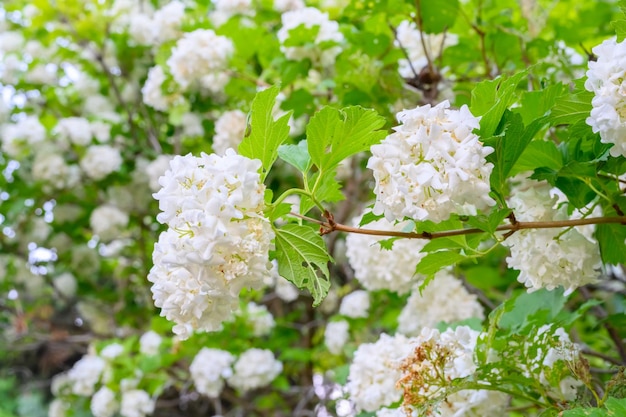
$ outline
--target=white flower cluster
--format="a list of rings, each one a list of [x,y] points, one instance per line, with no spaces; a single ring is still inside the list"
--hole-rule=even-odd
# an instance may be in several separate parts
[[[277,11],[282,13],[293,10],[301,9],[305,7],[304,0],[274,0],[274,9]]]
[[[123,417],[144,417],[153,413],[155,409],[156,401],[146,391],[139,389],[130,389],[132,390],[123,391],[120,409],[120,415]]]
[[[70,188],[77,185],[80,180],[80,168],[75,165],[68,165],[64,157],[60,154],[56,152],[56,149],[52,150],[43,147],[38,149],[32,164],[31,172],[34,180],[43,182],[43,183],[56,189],[63,189]]]
[[[140,353],[151,356],[159,354],[159,349],[161,345],[163,340],[161,336],[157,333],[151,330],[145,333],[141,336],[139,340],[140,346]]]
[[[24,156],[28,155],[40,142],[44,141],[46,134],[46,130],[39,120],[36,116],[28,116],[15,123],[7,124],[2,127],[1,132],[2,150],[12,158],[20,159]]]
[[[365,318],[368,316],[368,312],[370,305],[369,292],[362,290],[356,290],[346,295],[341,301],[339,312],[339,314],[352,318]]]
[[[406,305],[401,312],[398,318],[398,331],[408,336],[417,336],[423,328],[433,328],[440,322],[451,323],[471,318],[484,318],[484,312],[476,296],[469,293],[462,284],[460,280],[444,270],[437,273],[433,281],[421,292],[415,289],[409,298]]]
[[[219,155],[223,155],[227,148],[231,148],[236,149],[243,139],[247,125],[247,115],[240,110],[225,111],[215,122],[215,133],[212,145],[213,151]]]
[[[119,149],[113,147],[108,145],[95,145],[88,148],[87,151],[80,161],[80,166],[88,177],[94,180],[100,180],[119,169],[123,161]]]
[[[161,66],[153,66],[148,72],[147,80],[141,90],[144,103],[149,106],[160,111],[167,111],[172,106],[182,100],[181,92],[177,91],[169,91],[166,93],[163,92],[162,86],[166,78],[165,72]]]
[[[502,244],[510,248],[510,256],[506,259],[509,267],[519,270],[518,281],[522,283],[531,291],[543,288],[550,290],[562,285],[567,295],[582,285],[597,281],[600,275],[599,271],[602,265],[598,245],[575,227],[565,231],[561,229],[531,229],[521,230],[508,237]],[[551,221],[567,219],[566,205],[557,206],[557,196],[551,196],[550,186],[546,183],[527,182],[525,188],[514,189],[508,206],[513,209],[518,221]]]
[[[233,16],[238,15],[253,16],[255,11],[251,0],[214,0],[215,10],[209,14],[211,20],[216,26],[220,26],[228,21]]]
[[[77,362],[74,365],[67,373],[67,380],[71,386],[72,393],[82,396],[90,396],[94,394],[95,386],[99,381],[106,367],[106,361],[97,355],[85,355]]]
[[[248,304],[244,315],[252,327],[254,336],[259,337],[268,335],[275,326],[275,322],[274,318],[265,305],[259,305],[253,302],[248,303]]]
[[[145,166],[145,172],[148,177],[148,182],[149,186],[152,191],[157,192],[160,188],[159,182],[159,178],[165,174],[169,167],[170,162],[173,157],[172,155],[159,155],[156,159],[152,161]]]
[[[161,308],[161,315],[176,323],[173,331],[183,339],[189,337],[193,329],[211,331],[219,329],[238,307],[238,294],[243,287],[262,287],[264,278],[270,274],[269,250],[274,236],[270,223],[263,216],[265,187],[260,181],[259,169],[262,162],[238,155],[231,149],[222,157],[214,154],[195,157],[191,155],[175,157],[170,163],[170,170],[159,180],[163,188],[154,195],[162,211],[157,217],[158,221],[169,226],[160,236],[153,253],[154,265],[148,277],[153,284],[152,289],[155,305]]]
[[[298,60],[309,59],[315,64],[319,64],[324,67],[329,67],[334,65],[335,58],[341,51],[340,45],[320,47],[320,43],[331,42],[341,43],[344,39],[343,35],[339,30],[339,26],[337,22],[329,20],[328,15],[313,7],[307,7],[286,12],[281,16],[282,26],[276,34],[281,45],[281,50],[289,60]],[[315,38],[312,42],[314,46],[310,45],[296,46],[284,46],[285,42],[289,39],[291,30],[298,28],[298,27],[303,26],[309,29],[317,26],[319,29]]]
[[[209,29],[199,29],[192,32],[187,33],[177,42],[172,51],[172,56],[167,60],[167,64],[175,81],[184,89],[194,82],[209,74],[214,74],[222,71],[227,68],[229,58],[235,50],[231,40],[223,36],[216,35],[215,32]]]
[[[263,387],[269,384],[282,372],[283,366],[281,362],[276,360],[272,351],[263,349],[253,348],[243,353],[236,362],[233,368],[234,373],[228,380],[229,385],[237,389],[243,393],[254,389]]]
[[[326,327],[324,334],[324,342],[330,353],[335,355],[339,355],[347,341],[349,336],[349,325],[347,321],[343,320],[337,321],[329,322]]]
[[[100,240],[107,242],[119,237],[123,232],[129,221],[129,214],[121,210],[117,207],[109,204],[105,204],[98,207],[92,211],[90,218],[90,225],[94,234],[99,236]]]
[[[489,179],[494,164],[487,163],[485,157],[494,151],[491,147],[484,147],[472,130],[479,127],[479,121],[465,105],[459,110],[449,110],[449,102],[445,101],[434,107],[427,105],[400,112],[397,117],[401,125],[394,128],[395,132],[378,144],[371,147],[372,156],[369,160],[367,167],[372,169],[376,183],[375,188],[376,202],[372,211],[376,214],[384,214],[389,221],[402,220],[406,217],[417,220],[431,220],[435,222],[447,220],[452,214],[474,215],[478,212],[496,204],[488,194],[490,190]]]
[[[626,155],[626,40],[618,43],[614,37],[605,41],[591,50],[598,57],[596,61],[589,60],[589,69],[586,74],[585,88],[595,94],[592,100],[592,109],[590,115],[586,120],[587,124],[591,126],[594,133],[599,133],[603,143],[609,143],[614,145],[610,150],[611,155],[615,157]]]
[[[400,400],[403,392],[395,385],[402,375],[400,367],[405,357],[414,349],[406,336],[399,334],[392,336],[383,333],[377,342],[361,344],[355,352],[353,360],[350,366],[347,387],[350,398],[354,403],[358,411],[374,412],[382,407],[390,405]]]
[[[103,385],[93,396],[90,405],[90,409],[94,417],[113,417],[115,413],[119,410],[119,404],[113,391],[107,387]]]
[[[438,386],[433,382],[466,377],[475,372],[474,351],[479,333],[465,326],[460,326],[455,329],[449,329],[442,333],[434,329],[424,328],[417,337],[411,338],[398,334],[394,337],[383,334],[377,342],[372,344],[362,344],[355,353],[348,377],[348,392],[357,409],[372,412],[377,411],[380,416],[397,415],[392,409],[382,408],[391,406],[402,398],[402,389],[408,389],[417,396],[425,399],[439,394],[444,387]],[[501,416],[506,408],[508,397],[502,393],[482,390],[465,390],[447,396],[446,401],[441,403],[432,415],[449,417],[464,415],[489,416]]]
[[[399,60],[399,71],[402,77],[407,78],[412,78],[419,74],[422,69],[428,65],[428,60],[427,56],[433,61],[439,56],[446,47],[454,45],[458,42],[456,35],[448,33],[432,34],[421,33],[417,28],[415,23],[411,21],[402,21],[396,29],[396,45],[405,51],[409,58]],[[426,52],[424,49],[424,44],[426,47]]]
[[[203,348],[197,353],[189,368],[191,376],[197,391],[202,394],[212,398],[215,398],[219,396],[224,386],[224,380],[232,376],[232,370],[231,366],[235,359],[229,352],[217,349]]]
[[[387,238],[371,235],[351,233],[346,238],[346,254],[350,265],[355,273],[355,277],[367,290],[372,291],[385,289],[402,294],[407,293],[422,276],[415,275],[415,267],[426,254],[420,252],[427,241],[418,239],[399,239],[393,242],[393,247],[389,250],[383,249],[378,242]],[[406,231],[406,227],[410,227],[414,224],[408,221],[395,224],[383,218],[364,226],[371,229]],[[353,222],[355,226],[359,224],[361,217],[356,217]]]

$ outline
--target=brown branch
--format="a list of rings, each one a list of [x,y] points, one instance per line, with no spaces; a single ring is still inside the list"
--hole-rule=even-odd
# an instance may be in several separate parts
[[[481,233],[485,233],[483,229],[473,228],[461,229],[430,233],[425,231],[420,233],[383,230],[377,230],[353,227],[334,222],[331,217],[325,216],[328,220],[324,221],[315,219],[292,212],[291,215],[313,223],[320,224],[320,234],[327,234],[337,231],[377,236],[409,238],[416,239],[426,239],[430,240],[438,238]],[[525,229],[534,229],[563,228],[586,225],[599,224],[614,224],[616,223],[626,225],[626,216],[619,216],[615,217],[599,217],[557,221],[525,222],[517,222],[514,224],[502,225],[496,228],[496,231],[507,231],[514,232]]]

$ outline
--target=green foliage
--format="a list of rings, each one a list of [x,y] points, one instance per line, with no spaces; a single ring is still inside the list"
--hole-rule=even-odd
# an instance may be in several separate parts
[[[275,230],[276,236],[276,252],[279,268],[279,274],[293,283],[299,288],[307,288],[315,300],[312,305],[316,306],[320,304],[327,294],[330,287],[328,264],[332,259],[327,252],[324,241],[311,227],[292,224],[288,224]]]
[[[278,156],[278,147],[288,139],[289,130],[288,123],[290,112],[282,116],[277,120],[274,120],[273,112],[277,96],[280,90],[278,86],[274,86],[257,94],[252,104],[252,109],[250,115],[250,131],[247,137],[243,139],[238,150],[241,155],[251,158],[257,158],[262,161],[263,173],[264,178]]]

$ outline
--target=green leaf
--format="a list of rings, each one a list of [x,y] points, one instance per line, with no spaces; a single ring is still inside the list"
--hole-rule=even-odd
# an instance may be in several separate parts
[[[330,287],[329,272],[327,262],[333,261],[327,251],[322,237],[309,227],[292,224],[287,224],[279,229],[275,229],[276,236],[275,240],[279,274],[300,288],[307,288],[314,299],[314,306],[319,305],[327,294]]]
[[[546,167],[555,170],[559,170],[563,165],[563,155],[552,141],[535,140],[528,144],[512,169],[509,175],[513,176],[524,171],[531,171],[539,167]]]
[[[556,100],[555,106],[552,110],[549,120],[552,125],[574,124],[580,121],[585,121],[590,114],[592,108],[591,101],[594,93],[583,90],[570,95],[564,96]]]
[[[340,110],[329,107],[325,107],[315,114],[307,126],[307,138],[309,153],[314,164],[323,172],[334,169],[341,161],[359,152],[368,150],[372,145],[378,143],[388,132],[379,130],[384,125],[385,121],[375,110],[363,108],[359,106],[352,106]]]
[[[474,116],[482,116],[480,123],[480,136],[486,138],[494,135],[507,108],[515,101],[516,97],[515,93],[517,86],[527,75],[527,71],[524,70],[508,78],[501,76],[493,80],[489,80],[481,82],[471,91],[471,111]]]
[[[341,191],[340,182],[335,179],[336,173],[334,169],[330,171],[327,171],[319,182],[315,193],[315,197],[319,203],[328,202],[337,202],[346,198]],[[308,196],[301,196],[300,213],[305,214],[316,205],[312,201]],[[316,183],[319,175],[319,172],[313,175],[309,183]]]
[[[415,270],[416,274],[421,274],[431,278],[435,273],[447,266],[453,265],[466,258],[457,251],[439,251],[437,252],[429,253],[420,261]]]
[[[278,149],[278,156],[283,160],[293,166],[301,172],[304,173],[310,169],[311,165],[311,159],[308,152],[306,140],[302,140],[296,145],[281,145]]]
[[[565,304],[567,297],[563,297],[563,289],[557,289],[550,291],[542,289],[531,293],[523,292],[516,298],[507,300],[502,306],[504,312],[501,316],[498,324],[502,328],[511,330],[513,332],[523,329],[527,326],[537,324],[541,325],[545,324],[544,322],[536,323],[533,317],[537,313],[543,311],[548,313],[547,318],[551,319],[557,316]]]
[[[379,215],[375,215],[372,211],[366,211],[368,212],[364,213],[359,223],[359,227],[361,227],[368,224],[381,219],[381,218],[385,218],[383,214]]]
[[[595,236],[599,243],[601,256],[604,263],[616,265],[626,263],[626,226],[619,224],[599,224],[596,229]]]
[[[491,234],[495,233],[496,229],[511,212],[511,209],[500,209],[498,210],[493,210],[489,216],[482,215],[469,217],[467,223],[471,226],[479,229]]]
[[[254,159],[259,159],[262,161],[263,173],[263,179],[278,156],[278,147],[288,139],[289,131],[288,121],[292,113],[288,113],[274,121],[273,112],[276,98],[280,90],[279,86],[275,85],[257,94],[252,103],[250,119],[250,132],[249,136],[245,137],[239,146],[238,151],[241,155]]]
[[[541,90],[524,92],[521,99],[521,106],[514,110],[521,114],[524,124],[526,125],[530,124],[533,120],[545,116],[552,109],[557,99],[563,95],[567,88],[559,82],[558,84],[551,85]]]
[[[485,145],[490,146],[494,148],[494,152],[487,156],[487,160],[495,165],[490,178],[490,182],[493,190],[502,197],[507,187],[506,180],[510,175],[512,169],[515,164],[535,135],[545,123],[545,118],[537,119],[527,127],[524,127],[521,116],[517,113],[513,113],[507,110],[502,119],[504,126],[504,131],[502,135],[492,137],[485,140]]]
[[[419,3],[421,9],[422,23],[423,31],[427,33],[441,33],[453,26],[458,14],[459,8],[459,4],[458,0],[447,0],[445,1],[423,1]]]

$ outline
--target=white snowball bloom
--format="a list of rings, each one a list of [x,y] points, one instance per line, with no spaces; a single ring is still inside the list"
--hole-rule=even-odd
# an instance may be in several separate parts
[[[165,174],[169,167],[170,162],[174,156],[170,155],[159,155],[156,159],[152,161],[145,166],[145,171],[148,176],[149,186],[152,191],[156,192],[160,189],[159,178]]]
[[[90,226],[94,234],[99,236],[102,241],[110,241],[120,236],[129,221],[129,215],[115,206],[106,204],[98,207],[92,211],[90,218]]]
[[[406,336],[399,334],[392,336],[383,333],[377,342],[361,344],[355,352],[353,360],[350,366],[347,387],[350,399],[354,402],[357,411],[373,412],[385,406],[389,406],[402,398],[402,392],[396,387],[396,383],[400,378],[402,374],[400,367],[404,358],[414,349]]]
[[[174,0],[155,12],[153,17],[154,37],[158,44],[178,38],[180,34],[180,27],[185,15],[185,6],[182,2]]]
[[[151,398],[149,394],[145,391],[137,389],[122,392],[122,398],[120,410],[121,417],[143,417],[153,414],[155,407],[155,400]]]
[[[543,288],[550,290],[560,286],[565,289],[565,294],[569,294],[580,286],[598,281],[602,264],[598,245],[577,228],[572,228],[564,232],[564,229],[531,229],[521,230],[508,237],[502,244],[510,248],[510,256],[506,258],[508,266],[521,271],[517,279],[531,291]],[[557,208],[557,197],[550,195],[550,186],[546,183],[535,183],[536,185],[526,189],[519,188],[512,191],[512,197],[509,202],[509,207],[513,209],[518,221],[551,221],[567,219],[566,205]]]
[[[130,17],[128,32],[131,38],[136,44],[149,46],[154,44],[155,40],[155,23],[151,17],[143,13],[133,13]]]
[[[434,328],[439,322],[451,323],[471,318],[484,318],[484,312],[475,295],[469,293],[462,284],[462,282],[447,271],[439,271],[433,281],[421,292],[416,288],[409,298],[398,319],[398,331],[409,336],[417,336],[424,327]]]
[[[70,404],[62,400],[57,398],[50,402],[48,410],[48,417],[66,417],[69,410],[70,410],[71,406]]]
[[[330,353],[337,355],[341,354],[342,350],[344,346],[348,340],[349,334],[349,325],[347,321],[343,320],[337,321],[329,322],[326,327],[324,334],[324,342]]]
[[[7,124],[3,126],[1,139],[2,143],[2,150],[8,154],[12,158],[21,159],[21,157],[28,155],[40,142],[44,141],[46,134],[45,127],[41,124],[36,116],[28,116],[15,123]]]
[[[86,153],[80,161],[80,166],[88,177],[94,180],[100,180],[119,169],[122,163],[122,158],[119,150],[107,145],[95,145],[88,148]]]
[[[94,417],[113,417],[119,409],[119,404],[115,397],[115,393],[110,389],[103,385],[93,396],[91,400],[90,409]]]
[[[0,34],[0,52],[6,55],[12,52],[19,52],[23,46],[25,41],[24,37],[22,33],[18,31],[2,31]]]
[[[279,12],[283,13],[289,11],[301,9],[305,7],[305,4],[303,0],[274,0],[274,9]]]
[[[144,103],[149,106],[160,111],[166,111],[173,105],[182,99],[180,91],[170,92],[166,95],[162,90],[162,85],[165,80],[165,74],[162,67],[156,66],[149,70],[147,79],[141,90]]]
[[[369,292],[384,289],[403,294],[409,291],[423,276],[414,274],[416,266],[426,254],[420,252],[428,241],[419,239],[399,239],[393,242],[393,247],[389,250],[383,249],[378,242],[389,238],[363,234],[350,233],[346,238],[346,254],[350,265],[355,272],[355,277]],[[412,222],[408,221],[395,224],[383,218],[363,226],[368,229],[383,230],[407,231],[407,227],[412,230]],[[355,226],[360,223],[361,215],[352,221]]]
[[[472,130],[479,127],[479,119],[473,116],[465,105],[459,110],[449,110],[449,102],[445,101],[434,107],[427,105],[400,112],[397,117],[402,124],[394,128],[395,132],[378,144],[371,147],[372,156],[369,160],[367,167],[372,169],[376,183],[375,188],[376,202],[372,211],[376,214],[384,214],[389,221],[401,220],[407,217],[417,220],[431,220],[435,222],[447,220],[451,214],[473,215],[494,205],[495,201],[488,195],[490,191],[489,178],[494,164],[487,163],[485,157],[494,151],[492,147],[484,147]]]
[[[269,385],[282,371],[283,366],[281,362],[276,360],[272,351],[263,349],[253,348],[244,352],[239,358],[235,364],[233,369],[234,373],[227,380],[230,385],[243,393],[251,390]]]
[[[116,111],[115,106],[108,97],[98,94],[86,96],[83,108],[85,115],[109,121],[113,123],[118,123],[121,119],[121,115]]]
[[[403,408],[397,408],[393,409],[387,408],[382,408],[376,412],[376,417],[406,417],[407,414],[405,413]]]
[[[231,149],[225,155],[177,156],[170,162],[170,169],[159,181],[163,188],[155,196],[162,211],[156,218],[159,222],[168,224],[169,229],[161,234],[153,252],[154,265],[147,279],[154,283],[152,290],[156,306],[161,308],[161,315],[175,322],[174,332],[182,338],[188,337],[192,329],[210,331],[219,329],[223,321],[229,319],[237,308],[239,291],[244,287],[260,287],[270,272],[269,251],[273,235],[271,225],[263,216],[265,187],[260,181],[259,169],[262,162],[238,155]]]
[[[70,117],[68,118],[60,119],[55,127],[53,131],[59,138],[59,139],[65,143],[70,142],[76,145],[85,146],[90,145],[93,136],[91,126],[87,119],[80,117]]]
[[[272,315],[264,305],[259,305],[251,301],[247,306],[246,316],[252,327],[254,336],[261,337],[269,334],[275,326],[275,321]]]
[[[94,394],[94,389],[102,374],[105,369],[106,363],[102,358],[94,355],[85,355],[78,361],[74,365],[68,372],[68,377],[72,384],[72,392],[77,395],[84,396],[90,396]]]
[[[182,130],[184,135],[188,137],[193,137],[200,136],[204,135],[204,129],[202,125],[202,121],[201,116],[195,113],[188,112],[182,115]]]
[[[80,178],[80,173],[77,166],[71,166],[67,165],[65,159],[57,153],[53,152],[37,152],[31,168],[33,180],[37,181],[41,181],[57,189],[62,189],[71,187],[77,184]]]
[[[402,21],[396,29],[397,37],[395,42],[397,46],[403,48],[408,56],[410,60],[404,59],[399,60],[399,71],[402,77],[409,78],[415,77],[415,73],[419,74],[422,69],[428,65],[427,53],[432,62],[440,55],[445,48],[456,44],[458,40],[456,35],[448,33],[432,34],[421,33],[414,22],[410,21]],[[424,51],[424,43],[426,46],[427,51]]]
[[[336,57],[341,51],[341,46],[321,47],[320,44],[324,42],[331,42],[341,43],[344,39],[343,35],[339,30],[339,24],[335,21],[329,20],[328,15],[313,7],[307,7],[286,12],[281,15],[282,26],[277,33],[278,40],[281,44],[281,50],[289,60],[298,60],[309,59],[315,64],[317,63],[325,67],[333,66]],[[289,32],[299,26],[303,26],[309,29],[315,26],[319,27],[316,38],[311,42],[315,45],[291,46],[284,46],[285,42],[290,38]]]
[[[295,285],[284,278],[283,277],[279,277],[276,282],[275,289],[276,295],[282,300],[286,302],[291,302],[297,299],[300,295],[300,291]]]
[[[199,29],[192,32],[187,33],[177,42],[172,51],[172,54],[167,61],[168,66],[174,79],[183,89],[188,87],[192,83],[209,73],[222,72],[227,67],[230,56],[234,53],[234,47],[231,40],[223,36],[216,35],[215,32],[209,29]]]
[[[368,316],[368,312],[370,305],[369,292],[362,290],[356,290],[344,297],[341,302],[339,310],[339,314],[352,318],[364,318]]]
[[[103,121],[95,121],[91,123],[91,128],[92,134],[96,139],[99,143],[109,142],[111,135],[110,130],[111,132],[111,125]]]
[[[215,123],[215,133],[212,146],[214,152],[219,155],[223,155],[227,148],[231,148],[236,149],[243,139],[247,125],[247,115],[243,112],[239,110],[225,111],[217,120]]]
[[[590,115],[586,120],[587,124],[591,126],[594,133],[600,133],[601,143],[609,143],[614,145],[610,150],[611,155],[615,157],[626,155],[626,39],[618,43],[615,38],[610,38],[592,49],[593,53],[598,57],[596,61],[589,61],[585,88],[595,94],[592,100],[592,109]]]
[[[202,394],[212,398],[217,398],[220,394],[224,386],[224,380],[232,376],[232,365],[235,359],[229,352],[217,349],[203,348],[197,353],[189,368],[192,379],[197,391]]]
[[[25,76],[25,80],[30,83],[37,84],[51,85],[56,83],[57,79],[57,67],[52,64],[37,64],[29,69]]]
[[[209,14],[211,20],[216,26],[220,26],[228,21],[232,16],[239,15],[254,16],[254,8],[251,0],[212,0],[215,6],[215,10]]]
[[[224,98],[224,89],[230,80],[230,75],[226,72],[222,71],[220,72],[214,72],[203,75],[200,79],[200,84],[215,99],[220,99],[220,100]]]
[[[121,344],[117,343],[112,343],[112,344],[105,346],[100,353],[100,357],[101,357],[108,360],[113,360],[124,352],[124,348]]]
[[[142,335],[139,340],[140,346],[140,353],[147,355],[155,355],[159,353],[159,349],[162,343],[162,337],[157,333],[151,330]]]

